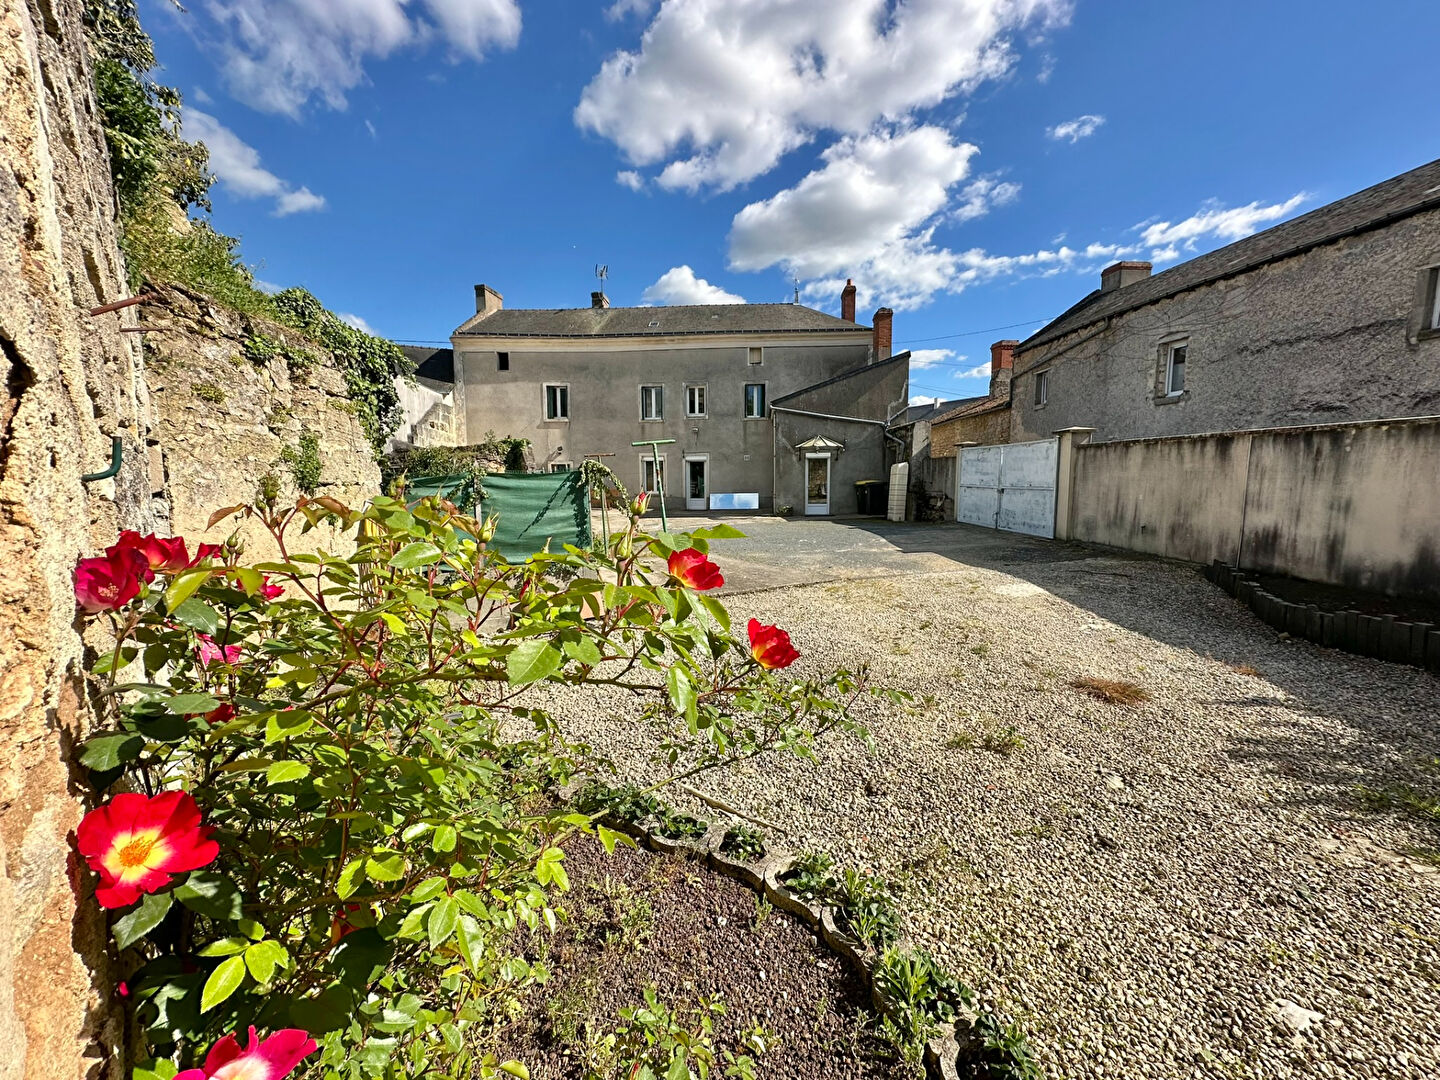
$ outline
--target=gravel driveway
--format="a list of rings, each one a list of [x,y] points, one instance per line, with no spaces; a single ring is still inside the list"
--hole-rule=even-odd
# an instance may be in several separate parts
[[[1029,1030],[1049,1077],[1440,1077],[1440,869],[1425,858],[1440,848],[1440,825],[1362,809],[1354,788],[1400,782],[1435,793],[1440,683],[1430,674],[1282,639],[1187,566],[969,528],[754,519],[736,522],[750,539],[714,544],[734,613],[784,625],[811,666],[870,666],[878,680],[934,699],[911,712],[866,708],[875,754],[848,740],[829,741],[814,763],[775,758],[706,777],[696,786],[783,825],[787,846],[817,846],[903,882],[910,935]],[[652,775],[621,701],[609,713],[560,689],[551,704],[636,779]],[[1111,706],[1069,687],[1080,676],[1131,680],[1153,696],[1139,707]]]

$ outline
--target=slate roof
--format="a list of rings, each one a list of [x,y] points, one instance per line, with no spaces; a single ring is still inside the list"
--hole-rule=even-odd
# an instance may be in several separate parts
[[[1110,316],[1117,315],[1206,284],[1252,270],[1266,264],[1342,238],[1384,226],[1417,213],[1440,206],[1440,159],[1256,234],[1109,293],[1096,290],[1020,344],[1016,353],[1028,351]]]
[[[911,354],[908,350],[902,353],[895,354],[884,360],[860,365],[818,382],[788,393],[771,401],[771,407],[780,406],[784,403],[819,389],[861,374],[903,362],[908,364]]]
[[[933,420],[964,404],[987,399],[982,397],[972,398],[934,402],[924,405],[910,406],[905,415],[895,426],[904,426],[924,420]]]
[[[417,381],[437,389],[454,387],[454,358],[452,349],[423,346],[400,345],[400,349],[410,361]]]
[[[607,338],[715,334],[779,334],[845,331],[870,333],[870,327],[853,323],[797,303],[546,309],[502,309],[480,320],[469,320],[454,332],[461,337],[550,337]]]

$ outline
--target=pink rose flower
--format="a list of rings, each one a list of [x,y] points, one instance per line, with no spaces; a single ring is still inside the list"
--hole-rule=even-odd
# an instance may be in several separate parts
[[[77,602],[88,612],[112,611],[121,609],[138,595],[142,580],[154,578],[144,554],[132,548],[112,548],[106,556],[83,559],[78,562],[74,574],[74,585]]]
[[[258,1039],[254,1026],[249,1026],[248,1045],[243,1051],[233,1034],[227,1034],[212,1047],[202,1067],[183,1071],[177,1074],[173,1080],[282,1080],[292,1072],[303,1058],[317,1049],[317,1044],[307,1031],[300,1029],[284,1029],[269,1036],[263,1042]]]

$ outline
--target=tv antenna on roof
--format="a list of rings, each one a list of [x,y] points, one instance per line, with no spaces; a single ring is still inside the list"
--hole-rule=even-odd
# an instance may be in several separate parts
[[[800,284],[799,279],[797,276],[794,280],[794,286],[793,303],[798,305],[800,302]]]
[[[600,280],[602,292],[604,287],[604,284],[608,277],[608,265],[597,264],[595,270],[595,277]]]

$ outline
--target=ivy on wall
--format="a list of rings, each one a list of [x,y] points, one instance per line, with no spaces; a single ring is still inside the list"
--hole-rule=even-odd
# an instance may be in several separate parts
[[[217,232],[204,215],[211,209],[206,193],[213,181],[204,144],[188,142],[181,136],[182,104],[179,92],[150,78],[157,64],[152,42],[140,23],[135,0],[85,0],[84,22],[95,69],[95,87],[120,209],[121,244],[135,289],[145,281],[180,284],[243,313],[273,318],[305,334],[333,354],[344,375],[347,390],[377,459],[403,417],[393,379],[410,374],[410,364],[398,346],[347,325],[304,289],[288,289],[272,298],[257,289],[250,269],[240,259],[238,239]],[[265,362],[269,340],[258,334],[245,343],[246,355],[254,362]],[[297,349],[291,369],[302,369],[309,354]]]

